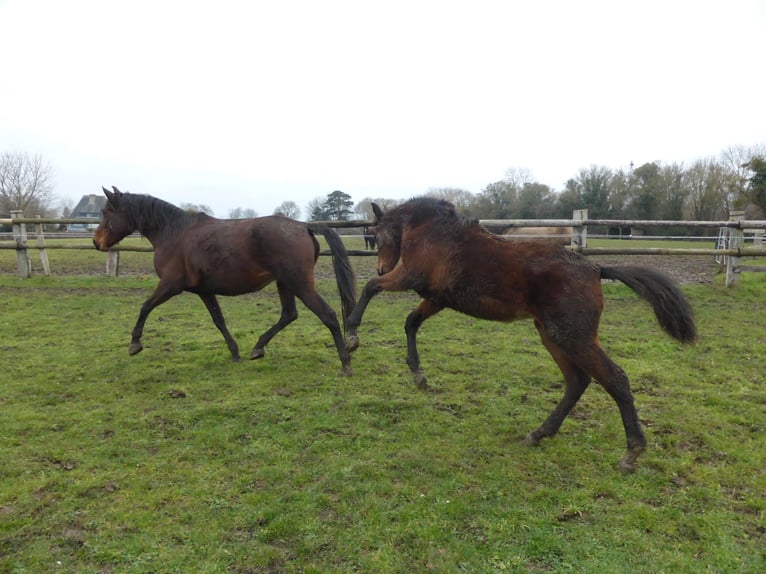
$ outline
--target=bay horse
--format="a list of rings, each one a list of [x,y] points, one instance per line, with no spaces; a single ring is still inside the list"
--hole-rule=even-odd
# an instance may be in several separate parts
[[[129,354],[134,356],[143,349],[141,341],[145,321],[153,309],[183,291],[195,293],[200,297],[225,340],[233,361],[241,361],[238,345],[229,332],[216,296],[233,296],[258,291],[275,280],[282,307],[280,319],[260,336],[250,355],[251,360],[264,357],[266,344],[281,330],[297,318],[296,296],[314,313],[331,332],[342,366],[342,374],[351,374],[350,356],[335,312],[315,289],[314,268],[320,249],[315,233],[322,232],[330,247],[341,301],[344,328],[347,315],[353,308],[356,298],[355,279],[345,247],[336,232],[325,225],[299,222],[280,215],[246,219],[220,220],[203,213],[186,211],[160,199],[148,195],[125,193],[113,186],[113,191],[102,188],[108,201],[102,212],[101,221],[94,234],[93,243],[98,250],[107,251],[126,236],[137,231],[147,238],[154,247],[154,265],[159,281],[153,293],[142,305],[132,335]]]
[[[481,227],[478,222],[459,215],[452,204],[444,200],[425,197],[413,199],[384,213],[373,203],[375,220],[371,230],[378,243],[377,276],[368,282],[348,319],[347,344],[350,352],[358,347],[357,328],[371,299],[380,292],[414,290],[424,299],[406,318],[407,363],[419,388],[427,389],[427,379],[421,367],[416,342],[417,331],[424,321],[447,307],[481,319],[508,322],[526,318],[532,319],[544,345],[566,379],[564,396],[540,427],[525,436],[525,444],[538,445],[541,438],[554,436],[593,378],[607,391],[619,408],[627,438],[627,451],[618,464],[622,472],[633,472],[637,459],[646,447],[646,440],[639,422],[628,378],[623,370],[610,359],[599,343],[598,326],[604,303],[601,279],[620,280],[650,303],[661,327],[671,336],[683,342],[692,342],[697,336],[691,305],[678,287],[666,276],[652,269],[634,266],[601,267],[579,254],[551,242],[505,240]]]
[[[527,239],[533,239],[537,241],[548,241],[558,243],[562,245],[570,245],[574,231],[572,227],[521,227],[513,226],[504,230],[498,234],[512,240]]]
[[[369,227],[365,226],[363,229],[363,236],[365,245],[365,249],[371,250],[375,250],[376,245],[375,238],[369,231]]]

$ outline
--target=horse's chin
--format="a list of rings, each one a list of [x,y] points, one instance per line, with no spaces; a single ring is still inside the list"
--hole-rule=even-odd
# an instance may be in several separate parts
[[[107,243],[98,241],[95,239],[93,239],[93,243],[95,248],[100,251],[105,252],[109,251],[109,250],[111,246],[106,245],[106,244]]]
[[[395,266],[395,265],[382,264],[378,264],[377,268],[377,272],[379,276],[385,275],[386,274],[392,271]]]

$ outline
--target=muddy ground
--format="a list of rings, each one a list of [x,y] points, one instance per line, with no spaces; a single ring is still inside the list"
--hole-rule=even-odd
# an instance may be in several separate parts
[[[602,265],[639,265],[657,268],[674,278],[681,284],[704,283],[712,283],[714,276],[720,271],[712,256],[681,255],[600,255],[588,258]]]

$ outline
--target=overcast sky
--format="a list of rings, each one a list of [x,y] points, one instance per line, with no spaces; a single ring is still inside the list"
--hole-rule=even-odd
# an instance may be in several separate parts
[[[336,189],[350,194],[355,202],[367,197],[408,198],[436,187],[456,187],[477,193],[513,168],[529,169],[535,180],[561,191],[565,181],[591,165],[621,168],[650,161],[686,162],[717,155],[728,146],[766,144],[764,57],[766,53],[766,4],[765,0],[519,1],[384,0],[226,1],[0,0],[0,150],[41,154],[55,169],[55,194],[76,202],[82,194],[99,192],[103,184],[172,201],[209,205],[220,218],[239,206],[269,215],[285,199],[301,206]]]

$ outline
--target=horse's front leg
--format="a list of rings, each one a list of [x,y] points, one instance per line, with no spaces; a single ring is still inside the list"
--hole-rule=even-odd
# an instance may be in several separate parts
[[[381,276],[373,278],[366,284],[358,301],[346,321],[346,347],[349,352],[355,351],[359,345],[359,341],[357,333],[357,328],[361,323],[365,310],[371,299],[382,291],[404,291],[412,288],[412,286],[407,273],[401,265],[392,271]]]
[[[168,300],[182,291],[180,288],[166,284],[160,281],[152,295],[142,304],[137,321],[133,329],[131,336],[131,343],[129,349],[129,355],[134,355],[142,351],[143,347],[141,341],[144,326],[150,312],[155,308]]]
[[[215,294],[199,293],[199,296],[208,310],[215,325],[219,330],[223,336],[230,351],[233,361],[237,362],[241,361],[239,353],[238,345],[230,333],[225,323],[224,317]]]
[[[427,378],[424,372],[420,367],[420,362],[419,355],[417,350],[416,337],[418,330],[425,320],[439,312],[444,308],[429,300],[423,300],[416,309],[409,314],[405,322],[405,330],[407,341],[407,354],[406,361],[414,377],[414,382],[419,389],[424,390],[428,389]]]

